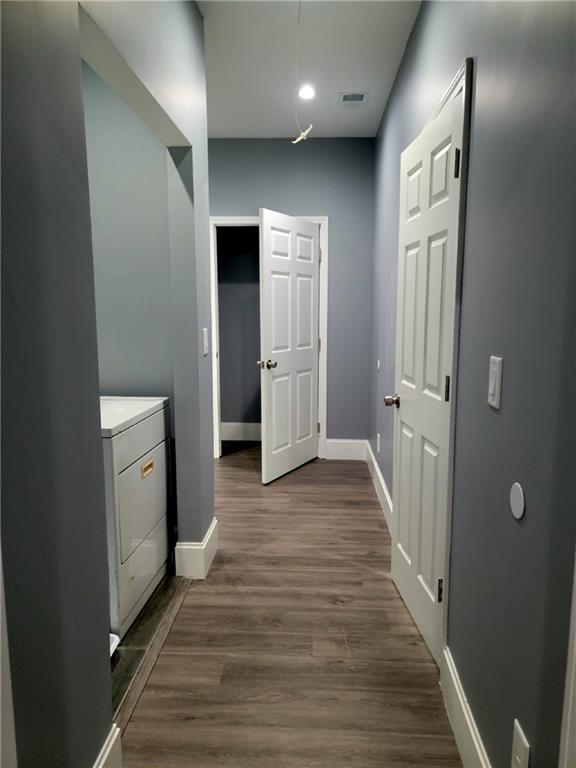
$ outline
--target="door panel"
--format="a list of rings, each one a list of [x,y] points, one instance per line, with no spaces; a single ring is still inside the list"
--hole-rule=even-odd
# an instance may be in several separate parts
[[[406,249],[405,257],[403,265],[404,275],[403,335],[402,342],[402,379],[403,383],[410,386],[415,386],[415,372],[417,313],[417,283],[420,255],[420,245],[417,243]]]
[[[319,226],[305,220],[262,209],[260,213],[261,221],[261,361],[270,361],[271,368],[264,365],[261,372],[262,394],[262,480],[267,483],[317,456],[318,444],[317,425],[318,403],[318,311]]]
[[[313,402],[314,398],[313,387],[313,372],[310,370],[297,372],[297,401],[298,423],[297,442],[301,442],[312,437],[313,429]]]
[[[272,336],[272,352],[289,351],[291,344],[290,333],[291,329],[290,306],[290,274],[286,272],[273,271],[271,274],[271,303],[274,308],[272,320],[273,335]]]
[[[297,260],[312,263],[314,256],[314,237],[308,236],[309,235],[298,234],[296,237],[296,252]]]
[[[290,374],[277,375],[271,374],[271,381],[272,403],[271,445],[273,454],[276,454],[289,448],[291,443],[290,434],[291,419],[290,384]]]
[[[422,162],[418,161],[412,169],[407,172],[407,192],[406,197],[407,203],[405,217],[406,220],[410,220],[418,216],[421,212],[421,186]]]
[[[424,393],[437,399],[441,399],[441,383],[443,314],[446,236],[444,232],[428,239],[427,276],[427,288],[425,318],[424,359]]]
[[[297,274],[296,278],[297,292],[297,326],[298,330],[297,337],[297,350],[311,349],[313,344],[314,332],[313,324],[314,320],[314,283],[313,276]]]
[[[270,230],[270,256],[281,258],[289,259],[290,232],[291,231],[272,226]]]
[[[414,475],[414,431],[407,425],[402,423],[400,427],[399,449],[402,472],[398,497],[399,504],[398,509],[402,509],[403,514],[399,515],[397,537],[399,550],[406,561],[410,566],[412,559],[412,516],[410,512],[413,505]]]
[[[421,526],[421,533],[420,538],[421,542],[433,542],[435,538],[434,532],[438,522],[438,486],[439,448],[430,441],[423,438],[422,445],[422,453],[421,470],[422,474],[420,518]],[[422,546],[419,552],[419,566],[421,581],[428,591],[430,599],[434,600],[434,593],[435,589],[434,578],[437,570],[435,560],[434,546]]]
[[[460,179],[454,177],[454,148],[463,146],[463,94],[462,90],[437,116],[402,154],[401,168],[397,327],[396,391],[400,398],[395,427],[394,505],[395,520],[393,532],[392,574],[402,596],[435,658],[440,661],[442,638],[442,612],[438,602],[439,580],[444,578],[446,529],[447,525],[452,430],[450,403],[445,401],[446,376],[454,377],[453,365],[456,324],[457,251],[461,189]]]

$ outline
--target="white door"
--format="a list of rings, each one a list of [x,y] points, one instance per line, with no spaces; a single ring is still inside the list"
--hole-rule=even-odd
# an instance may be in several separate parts
[[[262,482],[267,483],[316,457],[318,452],[318,286],[319,264],[319,225],[308,221],[261,208],[260,215],[260,267],[262,438]]]
[[[442,593],[445,576],[445,564],[452,454],[452,427],[450,387],[454,382],[454,369],[457,317],[458,238],[461,195],[460,162],[463,138],[464,95],[462,89],[403,153],[401,160],[400,208],[396,349],[396,402],[387,397],[387,405],[396,405],[393,504],[395,521],[392,534],[392,577],[435,659],[440,660],[442,641]]]

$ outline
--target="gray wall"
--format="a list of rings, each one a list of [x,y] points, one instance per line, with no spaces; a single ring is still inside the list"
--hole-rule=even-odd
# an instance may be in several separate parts
[[[193,198],[195,215],[188,234],[182,229],[177,233],[172,222],[171,239],[172,320],[174,353],[172,362],[174,374],[179,383],[174,409],[175,413],[177,462],[182,469],[177,471],[178,515],[178,533],[180,541],[201,541],[213,518],[212,401],[210,356],[203,357],[201,349],[201,328],[210,328],[208,163],[205,74],[203,42],[203,22],[195,3],[154,1],[143,3],[124,2],[104,3],[92,0],[86,0],[81,4],[192,145],[192,158],[179,158],[176,167],[186,168],[180,181],[173,175],[169,164],[169,190],[173,195],[171,206],[187,205],[186,177],[193,167]],[[186,236],[194,235],[195,254],[186,249]]]
[[[87,173],[78,38],[78,12],[74,3],[3,3],[2,81],[2,206],[2,548],[19,767],[76,768],[92,765],[110,728],[112,714],[108,646],[109,618],[103,470],[99,420],[97,350]]]
[[[425,3],[417,21],[378,136],[375,256],[375,343],[372,361],[383,360],[382,374],[373,376],[371,438],[382,432],[381,468],[390,487],[392,480],[393,414],[381,404],[384,393],[393,391],[398,223],[399,156],[415,137],[466,57],[474,56],[475,76],[464,266],[456,428],[456,453],[449,621],[449,645],[494,767],[509,765],[513,719],[520,719],[532,747],[531,768],[556,766],[563,688],[574,548],[575,366],[575,218],[574,75],[575,5],[568,3]],[[486,403],[489,354],[504,356],[502,410],[494,413]],[[527,495],[527,517],[519,524],[512,519],[508,505],[509,487],[520,480]]]
[[[167,150],[159,140],[122,100],[88,65],[83,64],[83,74],[96,304],[100,383],[101,395],[172,395],[172,342],[167,190]]]
[[[218,281],[220,392],[221,422],[261,423],[260,397],[260,370],[255,363],[260,357],[259,227],[218,227],[217,233]]]
[[[371,355],[371,312],[373,265],[373,141],[369,139],[313,139],[293,146],[288,139],[258,140],[210,140],[210,215],[257,215],[260,206],[294,215],[329,215],[328,398],[328,438],[364,438],[368,436],[369,370]]]
[[[103,476],[98,401],[97,338],[77,4],[66,2],[8,2],[2,6],[2,188],[2,546],[19,765],[47,768],[82,768],[92,766],[110,728],[112,714],[108,644],[109,618]],[[180,453],[189,466],[178,496],[190,500],[179,521],[182,540],[200,541],[213,517],[210,358],[201,357],[199,328],[209,327],[208,190],[203,22],[193,2],[87,3],[89,12],[193,144],[195,222],[169,221],[171,263],[177,266],[178,282],[172,284],[174,340],[183,353],[172,363],[184,390],[180,395]],[[168,169],[168,193],[175,210],[190,209],[192,162],[190,153],[174,153]],[[196,250],[188,246],[192,235]]]
[[[3,568],[0,561],[0,581],[1,585],[0,592],[0,719],[0,765],[13,766],[17,761],[11,676],[5,605]],[[1,55],[2,23],[2,8],[0,2],[0,53]],[[0,228],[1,226],[1,193],[0,195]],[[0,75],[1,77],[2,59],[0,54]]]

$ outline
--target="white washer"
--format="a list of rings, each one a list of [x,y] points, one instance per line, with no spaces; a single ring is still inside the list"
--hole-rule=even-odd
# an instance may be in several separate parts
[[[122,638],[166,572],[167,548],[167,514],[168,408],[168,397],[100,397],[100,403],[106,489],[106,505],[110,586],[111,630]]]

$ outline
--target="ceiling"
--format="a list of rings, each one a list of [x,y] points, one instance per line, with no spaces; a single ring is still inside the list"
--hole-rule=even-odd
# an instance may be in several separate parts
[[[420,4],[415,2],[303,0],[299,36],[299,74],[295,75],[298,3],[289,1],[206,0],[198,3],[205,20],[205,38],[209,137],[214,138],[286,138],[298,135],[294,112],[296,83],[311,82],[316,90],[316,99],[306,102],[297,99],[301,126],[315,125],[310,137],[371,137],[375,135]],[[364,104],[353,109],[338,102],[338,95],[343,92],[362,92],[368,94]]]

